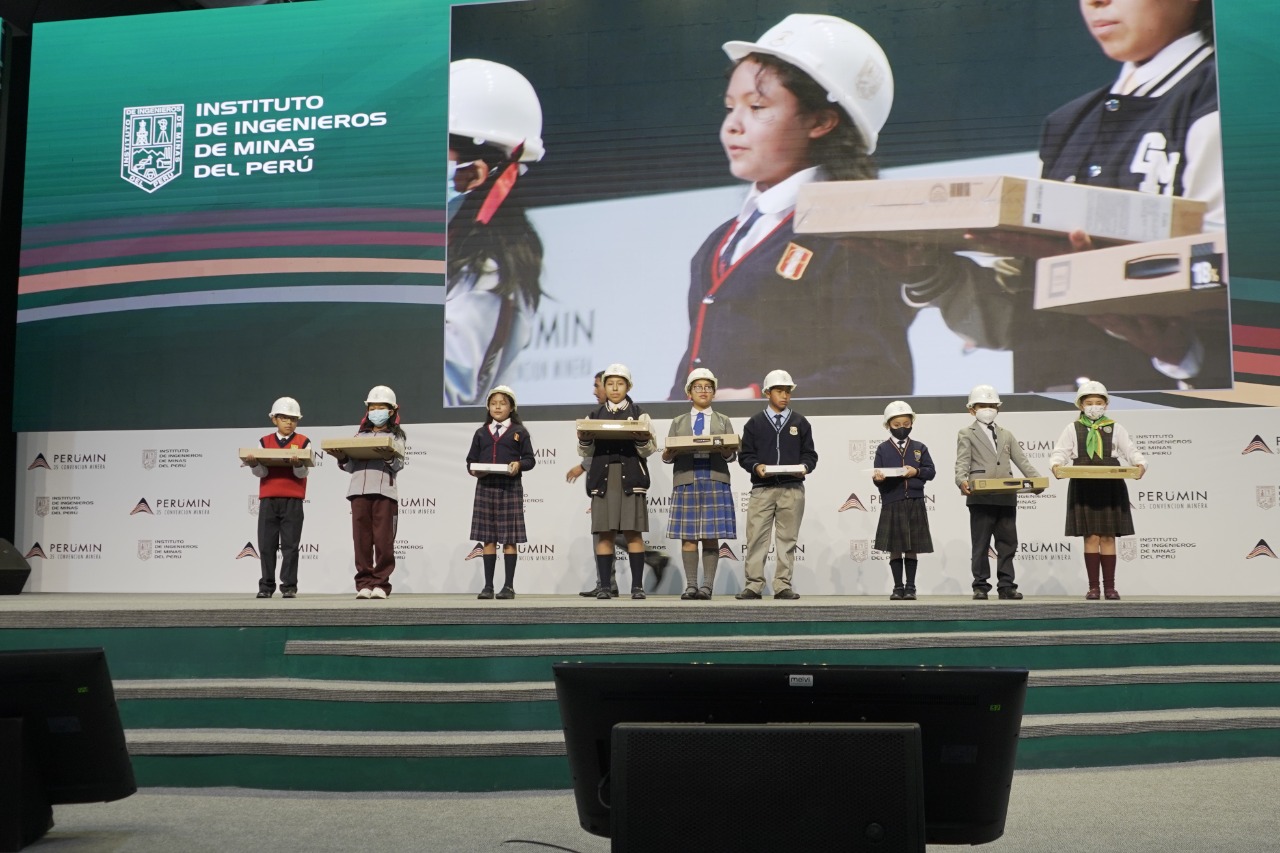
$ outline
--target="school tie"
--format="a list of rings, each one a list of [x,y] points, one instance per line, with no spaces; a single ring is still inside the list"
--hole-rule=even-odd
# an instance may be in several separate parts
[[[694,435],[702,435],[705,428],[705,413],[700,412],[696,414],[693,427]]]
[[[904,439],[898,441],[898,447],[900,454],[905,454],[905,446],[906,440]]]
[[[500,425],[495,424],[493,428],[493,436],[495,444],[496,444],[499,438],[502,429]]]
[[[760,209],[755,209],[746,220],[741,223],[719,256],[717,264],[718,275],[724,276],[733,263],[733,259],[736,249],[741,242],[761,215]]]
[[[782,414],[774,414],[775,428],[776,431],[780,432],[782,428]]]
[[[994,447],[998,450],[999,444],[997,436],[996,427],[992,424],[987,424],[986,426],[990,432]]]

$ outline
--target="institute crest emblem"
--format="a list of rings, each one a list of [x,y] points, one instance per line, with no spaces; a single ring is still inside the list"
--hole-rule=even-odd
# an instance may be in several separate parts
[[[1138,540],[1125,537],[1127,538],[1119,538],[1117,544],[1119,557],[1127,562],[1131,562],[1137,558],[1138,554]]]
[[[123,113],[120,178],[149,193],[154,192],[181,175],[184,105],[172,104],[155,106],[125,107]]]
[[[48,515],[50,510],[50,498],[46,496],[37,496],[36,498],[35,509],[36,515],[40,517],[44,517]]]
[[[152,557],[153,551],[153,540],[146,540],[140,539],[137,543],[137,555],[139,560],[146,561]]]
[[[142,467],[146,470],[151,470],[156,467],[158,456],[157,450],[153,449],[144,449],[142,452]]]
[[[1276,486],[1258,486],[1256,489],[1256,499],[1258,507],[1262,509],[1270,509],[1276,506],[1277,498],[1277,490]]]
[[[850,558],[857,563],[862,563],[866,561],[870,554],[870,545],[868,540],[861,539],[859,540],[850,540]]]

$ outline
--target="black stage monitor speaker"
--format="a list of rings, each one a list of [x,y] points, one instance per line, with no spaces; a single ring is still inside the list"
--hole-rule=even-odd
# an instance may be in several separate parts
[[[0,539],[0,594],[9,595],[16,595],[21,592],[31,572],[30,567],[20,552],[8,540]]]
[[[621,723],[612,728],[612,853],[642,853],[653,851],[712,853],[775,853],[779,851],[911,853],[925,852],[925,826],[920,727],[914,723],[840,723],[736,725],[661,723]]]

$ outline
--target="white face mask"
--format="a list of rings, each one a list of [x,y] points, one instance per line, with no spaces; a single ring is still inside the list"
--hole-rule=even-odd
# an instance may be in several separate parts
[[[1106,411],[1106,405],[1090,405],[1084,407],[1083,411],[1086,417],[1090,420],[1095,421],[1103,417]]]
[[[980,408],[975,411],[975,416],[978,421],[984,424],[990,424],[994,422],[998,413],[997,409],[991,408]]]

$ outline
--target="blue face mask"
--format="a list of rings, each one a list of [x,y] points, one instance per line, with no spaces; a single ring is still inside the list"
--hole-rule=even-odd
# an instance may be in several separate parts
[[[469,162],[460,164],[451,160],[447,164],[446,194],[446,223],[450,222],[464,201],[467,193],[458,191],[455,185],[455,177],[459,169],[473,165]]]
[[[367,419],[375,426],[384,426],[388,421],[391,414],[389,410],[381,409],[367,411]]]

